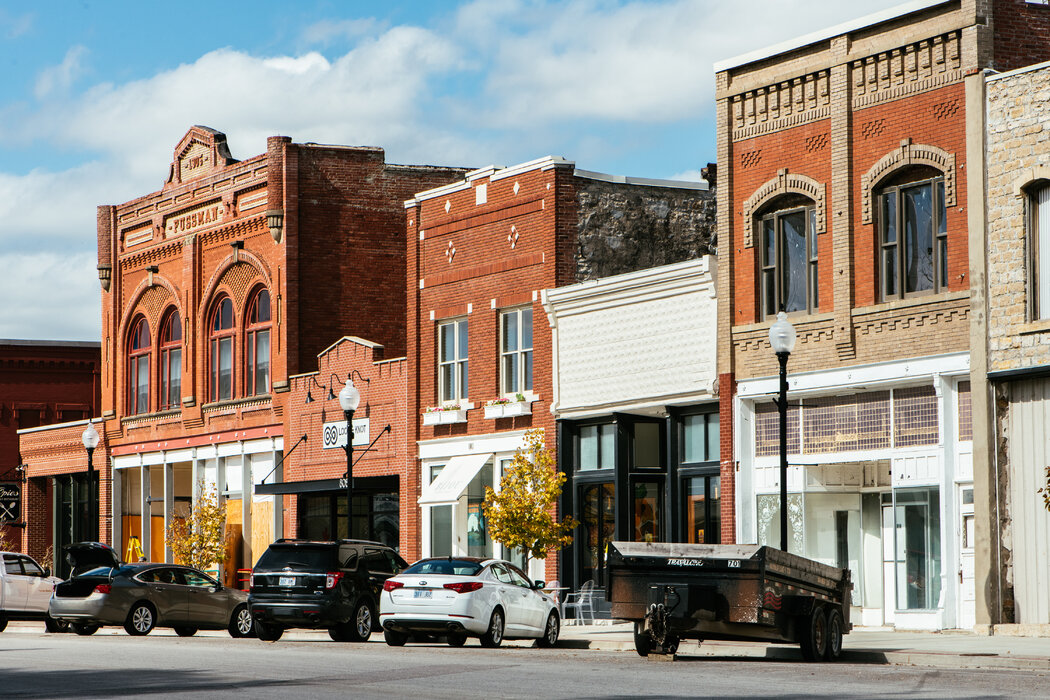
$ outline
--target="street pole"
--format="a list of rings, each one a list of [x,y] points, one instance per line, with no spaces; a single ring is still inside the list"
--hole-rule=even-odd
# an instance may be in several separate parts
[[[347,436],[345,449],[346,453],[347,470],[346,493],[347,519],[347,538],[352,540],[352,516],[353,508],[352,503],[353,481],[353,429],[352,425],[354,410],[344,410],[344,415],[347,427]]]
[[[776,352],[779,363],[779,396],[778,400],[779,418],[780,485],[780,528],[781,540],[780,547],[782,551],[788,551],[787,477],[788,473],[787,446],[787,364],[790,352]]]
[[[97,519],[96,508],[95,471],[93,465],[93,457],[94,447],[87,447],[88,463],[88,516],[90,541],[98,541],[97,528]]]

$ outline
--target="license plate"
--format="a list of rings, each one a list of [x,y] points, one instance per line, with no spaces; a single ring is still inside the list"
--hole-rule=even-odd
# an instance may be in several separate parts
[[[432,598],[432,590],[428,589],[416,589],[414,592],[414,598],[425,598],[427,599]]]
[[[279,586],[284,587],[291,587],[295,585],[295,577],[288,576],[288,577],[282,575],[279,579]]]

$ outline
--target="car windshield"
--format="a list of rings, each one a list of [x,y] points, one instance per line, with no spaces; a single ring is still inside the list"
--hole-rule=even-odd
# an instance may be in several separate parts
[[[406,569],[402,574],[415,574],[475,576],[482,570],[482,566],[479,562],[451,559],[432,559],[419,561]]]
[[[287,567],[298,570],[331,571],[339,567],[336,561],[336,548],[332,546],[271,546],[260,558],[255,567],[255,571],[274,571],[283,569]]]

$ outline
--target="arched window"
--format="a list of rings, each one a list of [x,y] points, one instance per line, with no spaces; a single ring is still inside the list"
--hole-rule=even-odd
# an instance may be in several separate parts
[[[150,356],[151,342],[148,322],[144,317],[140,317],[132,323],[129,341],[127,382],[128,390],[128,414],[134,414],[145,413],[149,411]]]
[[[812,313],[818,309],[818,285],[816,214],[813,200],[800,196],[786,196],[776,200],[759,218],[761,235],[760,246],[761,309],[763,318],[774,316],[782,308],[789,313],[797,312]]]
[[[179,312],[172,310],[166,317],[162,325],[159,340],[160,362],[160,410],[176,409],[180,406],[181,384],[181,348],[182,332]]]
[[[245,341],[246,361],[245,393],[251,395],[265,394],[270,392],[270,336],[271,320],[270,297],[268,290],[260,289],[250,302],[246,325],[246,337]]]
[[[231,399],[233,395],[233,307],[231,298],[224,296],[215,304],[210,323],[209,352],[210,356],[209,395],[211,401]]]
[[[1027,234],[1028,272],[1028,292],[1029,320],[1038,320],[1050,318],[1050,181],[1041,180],[1026,189],[1028,211]]]
[[[881,299],[885,301],[909,296],[939,292],[947,289],[947,230],[944,177],[939,171],[929,167],[921,167],[906,171],[891,180],[878,190],[878,209],[880,240],[880,264],[879,271]]]

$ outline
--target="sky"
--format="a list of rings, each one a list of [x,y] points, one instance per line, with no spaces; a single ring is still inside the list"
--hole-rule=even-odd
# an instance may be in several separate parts
[[[511,165],[547,155],[564,156],[583,169],[636,177],[698,179],[700,169],[715,159],[713,63],[899,4],[901,0],[665,0],[474,0],[398,0],[194,1],[166,3],[89,0],[0,0],[0,339],[100,340],[100,289],[96,269],[96,206],[121,203],[161,188],[177,142],[193,124],[206,125],[226,133],[233,157],[241,160],[265,152],[265,137],[281,134],[300,142],[382,146],[390,163],[468,166]]]

